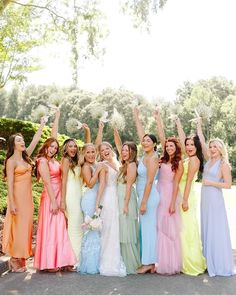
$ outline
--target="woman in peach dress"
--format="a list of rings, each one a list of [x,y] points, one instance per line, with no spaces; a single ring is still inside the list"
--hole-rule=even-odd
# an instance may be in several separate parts
[[[8,149],[5,162],[4,170],[4,174],[7,180],[8,194],[8,201],[6,217],[4,225],[2,246],[3,248],[3,252],[11,257],[10,262],[10,269],[14,272],[22,272],[26,271],[26,259],[32,256],[32,238],[33,216],[33,210],[32,187],[31,180],[32,162],[29,157],[31,155],[39,140],[44,126],[46,122],[45,118],[42,118],[40,127],[28,148],[26,150],[24,139],[22,135],[18,133],[10,136],[8,144]]]

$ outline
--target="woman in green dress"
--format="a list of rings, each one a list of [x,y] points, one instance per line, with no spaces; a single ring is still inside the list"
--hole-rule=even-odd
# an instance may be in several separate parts
[[[122,144],[119,134],[117,129],[114,129],[114,135],[115,143],[121,159],[121,166],[119,171],[117,193],[118,191],[119,215],[119,221],[120,243],[121,254],[125,264],[127,272],[127,274],[137,274],[137,269],[140,265],[139,235],[138,218],[138,213],[137,196],[136,191],[134,185],[136,180],[137,172],[137,146],[132,142],[126,142]]]

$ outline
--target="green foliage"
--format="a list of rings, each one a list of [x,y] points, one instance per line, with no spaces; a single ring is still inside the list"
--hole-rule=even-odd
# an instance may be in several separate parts
[[[38,29],[38,24],[32,24],[31,20],[33,16],[32,7],[15,5],[9,5],[8,7],[1,16],[0,23],[1,32],[0,37],[0,58],[1,62],[0,73],[0,88],[4,87],[8,81],[13,80],[22,82],[26,80],[26,74],[35,70],[38,69],[37,61],[38,60],[28,53],[34,48],[42,44],[42,35]]]
[[[25,142],[27,147],[30,143],[34,135],[38,129],[39,128],[39,124],[23,121],[15,119],[4,118],[0,118],[0,137],[4,137],[7,141],[10,135],[17,133],[21,133],[24,137]],[[38,149],[46,139],[50,137],[51,131],[50,127],[45,127],[42,134],[41,138],[34,152],[34,156],[36,154]],[[63,143],[68,137],[68,136],[59,134],[58,139],[60,145],[61,147]],[[0,152],[0,159],[1,161],[3,156],[4,158],[4,152]],[[81,147],[83,145],[83,141],[78,141],[78,143]],[[6,145],[3,146],[6,148]]]

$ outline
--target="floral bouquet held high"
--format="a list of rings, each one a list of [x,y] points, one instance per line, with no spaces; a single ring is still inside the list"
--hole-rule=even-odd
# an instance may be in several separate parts
[[[85,234],[89,232],[90,231],[95,231],[93,230],[101,231],[102,227],[102,221],[100,217],[101,212],[102,208],[102,206],[101,204],[98,208],[98,212],[97,210],[92,217],[91,217],[87,215],[85,217],[84,224],[83,222],[82,227],[83,231],[85,231]]]

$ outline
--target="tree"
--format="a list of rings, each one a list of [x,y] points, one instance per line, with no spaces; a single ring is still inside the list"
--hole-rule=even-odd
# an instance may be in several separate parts
[[[5,111],[6,117],[11,118],[17,118],[18,108],[19,108],[18,101],[19,91],[17,87],[13,88],[8,97],[8,102],[6,108],[6,113]]]
[[[7,91],[3,89],[0,89],[0,117],[2,117],[5,113],[5,109],[7,101]]]
[[[42,36],[39,32],[38,27],[32,26],[31,21],[32,10],[28,7],[18,7],[10,6],[4,13],[4,14],[0,20],[1,33],[0,38],[0,88],[4,87],[8,81],[12,80],[21,82],[26,80],[26,74],[35,70],[38,69],[37,59],[32,57],[29,53],[33,48],[42,44]]]

